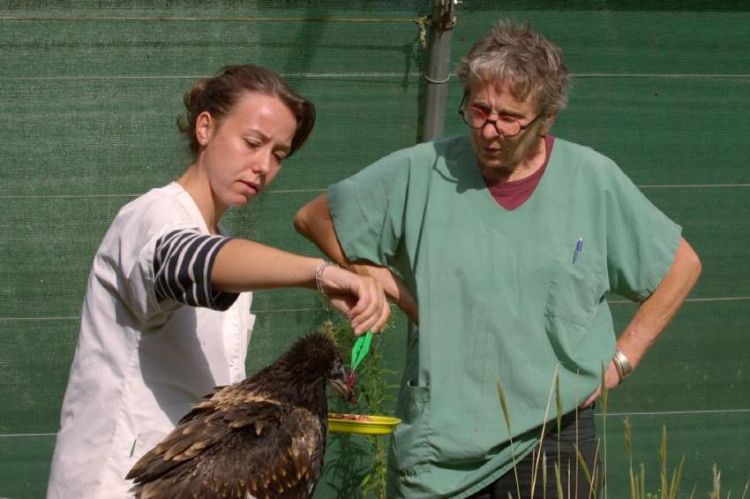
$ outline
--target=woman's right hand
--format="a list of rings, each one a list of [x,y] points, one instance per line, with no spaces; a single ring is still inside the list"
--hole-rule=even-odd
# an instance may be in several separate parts
[[[368,263],[360,262],[351,264],[351,269],[359,275],[364,275],[372,277],[382,286],[389,300],[400,308],[415,325],[418,325],[418,308],[415,300],[411,292],[404,282],[393,273],[389,268]]]
[[[321,290],[328,298],[332,307],[339,311],[349,319],[355,335],[359,336],[367,331],[380,332],[392,314],[382,286],[372,277],[359,275],[329,263],[322,270],[319,275]]]

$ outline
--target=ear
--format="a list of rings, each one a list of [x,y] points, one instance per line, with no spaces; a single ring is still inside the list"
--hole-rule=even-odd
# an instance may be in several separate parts
[[[556,115],[549,115],[551,116],[547,116],[542,120],[542,124],[540,128],[540,135],[544,135],[548,134],[554,123],[556,118]]]
[[[215,123],[211,115],[208,111],[202,111],[196,119],[195,130],[195,135],[198,143],[203,147],[207,145],[213,134]]]

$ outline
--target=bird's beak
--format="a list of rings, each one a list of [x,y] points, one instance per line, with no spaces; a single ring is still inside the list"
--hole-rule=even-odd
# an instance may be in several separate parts
[[[342,366],[335,376],[329,378],[329,382],[336,393],[344,399],[352,404],[356,404],[357,400],[354,391],[354,386],[356,383],[356,373],[350,369]]]

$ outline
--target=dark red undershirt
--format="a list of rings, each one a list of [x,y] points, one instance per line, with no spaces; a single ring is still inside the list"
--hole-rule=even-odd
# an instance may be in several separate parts
[[[528,200],[539,183],[549,162],[554,142],[554,137],[549,134],[545,136],[546,150],[546,154],[544,162],[540,168],[528,177],[519,180],[504,182],[493,179],[489,179],[483,176],[485,182],[491,194],[498,204],[508,210],[514,210]]]

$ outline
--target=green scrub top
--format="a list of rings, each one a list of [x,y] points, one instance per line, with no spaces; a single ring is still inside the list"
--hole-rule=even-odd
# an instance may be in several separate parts
[[[607,366],[615,350],[615,333],[605,294],[610,291],[640,302],[657,287],[672,263],[682,230],[647,200],[612,161],[591,149],[555,138],[547,169],[530,199],[509,212],[494,200],[481,177],[468,135],[418,145],[391,154],[328,189],[329,201],[336,234],[347,257],[389,266],[402,276],[418,302],[420,326],[410,328],[407,340],[407,360],[397,405],[397,415],[404,420],[391,437],[388,497],[425,498],[467,496],[500,477],[539,442],[539,425],[557,417],[554,389],[556,376],[564,414],[575,409],[598,387],[602,366]],[[498,384],[502,387],[509,413],[510,436],[498,396]]]

